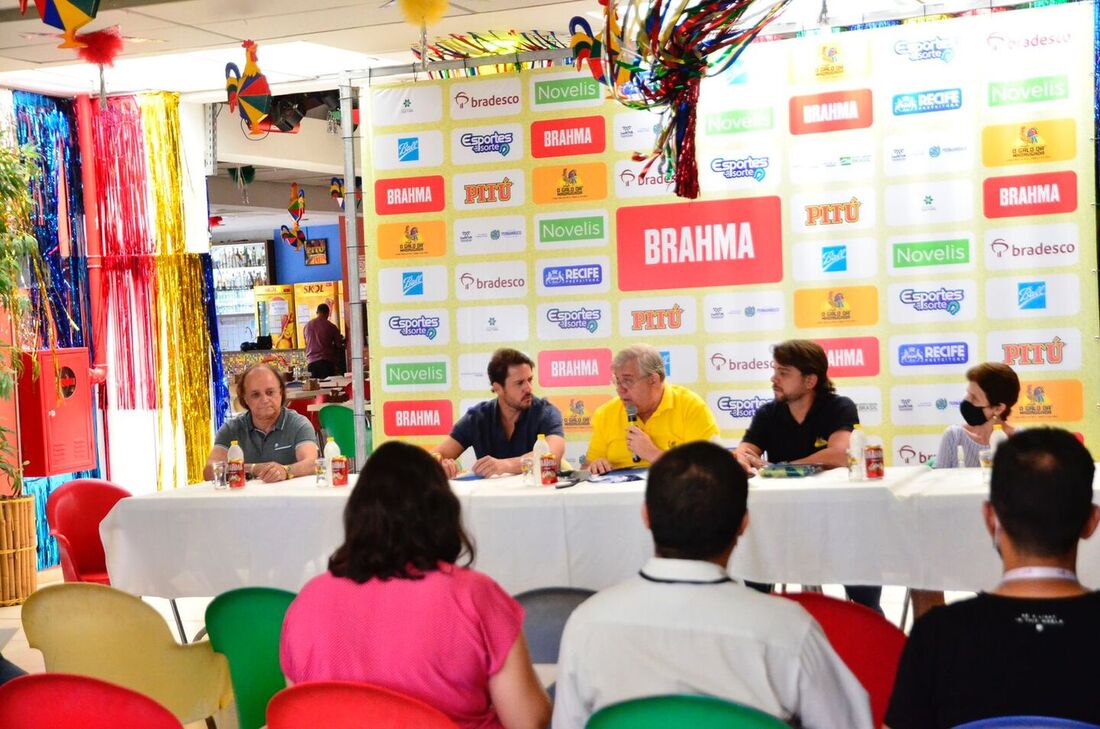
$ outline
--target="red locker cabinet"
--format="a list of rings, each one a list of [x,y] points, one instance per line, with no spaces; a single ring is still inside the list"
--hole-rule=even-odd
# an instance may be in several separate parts
[[[25,466],[24,475],[30,477],[48,476],[93,468],[97,465],[92,417],[92,396],[89,375],[88,348],[70,348],[53,351],[45,350],[22,354],[23,369],[18,382],[20,435]],[[39,371],[38,379],[32,377],[36,359]]]

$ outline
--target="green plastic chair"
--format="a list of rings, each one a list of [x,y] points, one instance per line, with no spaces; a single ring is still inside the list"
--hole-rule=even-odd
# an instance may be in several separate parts
[[[789,729],[787,724],[768,714],[752,708],[713,697],[693,695],[668,695],[635,699],[607,706],[592,715],[586,725],[586,729],[698,729],[702,727],[709,729]]]
[[[354,469],[355,453],[354,413],[350,408],[334,404],[325,406],[318,412],[321,425],[327,435],[333,437],[340,449],[341,454],[348,457]],[[372,452],[372,438],[371,429],[368,422],[366,433],[367,456]]]
[[[248,587],[229,591],[218,596],[208,605],[205,615],[206,626],[213,649],[228,658],[230,677],[235,696],[240,729],[257,729],[266,723],[266,708],[271,697],[287,686],[279,661],[281,631],[285,613],[296,595],[285,590],[262,587]]]

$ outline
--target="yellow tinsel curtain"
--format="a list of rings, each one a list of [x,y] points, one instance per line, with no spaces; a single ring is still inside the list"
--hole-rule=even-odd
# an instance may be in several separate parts
[[[154,225],[157,297],[156,322],[157,402],[163,412],[158,420],[158,439],[162,445],[158,457],[158,484],[178,484],[178,448],[184,447],[187,482],[202,481],[202,472],[210,445],[211,408],[210,403],[210,339],[205,320],[202,262],[199,255],[185,253],[185,232],[182,180],[183,171],[180,146],[179,100],[176,94],[158,93],[139,96],[144,135],[150,204],[150,217]]]

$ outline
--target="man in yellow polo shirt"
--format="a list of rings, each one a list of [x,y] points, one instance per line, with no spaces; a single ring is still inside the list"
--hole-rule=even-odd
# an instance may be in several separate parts
[[[647,468],[671,448],[688,442],[709,440],[720,433],[715,418],[703,400],[685,387],[665,382],[664,362],[658,350],[650,345],[635,345],[618,352],[612,363],[613,383],[619,396],[599,407],[592,417],[592,436],[587,453],[588,468],[597,475],[611,470],[633,466]],[[628,422],[629,410],[636,412],[636,420]]]

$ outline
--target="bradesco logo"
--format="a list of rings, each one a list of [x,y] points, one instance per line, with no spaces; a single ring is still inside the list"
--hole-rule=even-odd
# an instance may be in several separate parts
[[[606,150],[605,119],[601,115],[575,118],[538,121],[531,124],[531,146],[532,156],[536,158],[546,158],[600,153]]]
[[[912,269],[942,266],[964,266],[970,264],[970,241],[966,239],[941,240],[894,243],[891,248],[892,265],[893,269]]]
[[[397,392],[408,391],[450,389],[449,369],[449,362],[446,358],[434,357],[415,357],[401,358],[383,357],[382,361],[384,390]]]
[[[1064,171],[1025,175],[988,178],[983,182],[983,204],[985,217],[992,218],[1045,215],[1072,212],[1077,209],[1077,177],[1075,172]]]
[[[938,452],[940,435],[906,435],[894,438],[892,442],[895,456],[894,465],[923,465],[934,459]]]
[[[847,338],[818,339],[814,340],[825,350],[828,361],[828,373],[830,377],[863,377],[878,376],[880,369],[879,340],[875,337],[851,337]]]
[[[770,344],[766,342],[738,342],[740,343],[708,344],[704,349],[704,356],[706,379],[711,382],[766,382],[771,378],[773,361]]]
[[[424,257],[436,257],[444,255],[446,251],[446,224],[442,221],[434,220],[414,223],[382,223],[377,226],[377,246],[378,254],[381,259],[394,259]]]
[[[1076,223],[1067,223],[1041,226],[1025,226],[987,230],[985,235],[986,245],[985,265],[987,269],[995,270],[1018,269],[1031,269],[1047,267],[1077,265],[1079,258],[1079,229]]]
[[[1064,45],[1071,42],[1073,36],[1071,32],[1066,31],[1055,33],[1018,33],[998,32],[990,33],[987,37],[987,46],[993,51],[997,52],[1045,49],[1051,46]]]
[[[421,401],[388,401],[383,404],[383,421],[385,434],[389,436],[445,435],[450,433],[453,423],[453,407],[450,400],[423,400]]]
[[[611,379],[611,365],[612,353],[610,349],[601,348],[569,350],[545,350],[539,353],[537,369],[540,387],[598,387],[607,386]]]
[[[607,197],[607,171],[604,163],[573,164],[549,167],[538,167],[533,170],[533,200],[537,204],[568,202],[590,200],[601,200]]]
[[[488,264],[459,265],[455,267],[456,297],[462,300],[519,298],[526,296],[528,291],[527,276],[527,265],[525,261],[507,261]]]
[[[782,277],[781,203],[777,196],[618,208],[617,214],[618,273],[620,290],[629,291],[680,288],[692,288],[778,282]]]
[[[894,96],[892,102],[893,115],[898,116],[903,116],[961,109],[963,96],[961,88],[946,88],[899,94]]]
[[[549,396],[547,399],[558,408],[562,414],[564,427],[567,432],[586,431],[591,429],[591,418],[594,412],[602,405],[611,399],[610,395],[586,395]]]
[[[1043,76],[1009,81],[989,82],[987,104],[991,107],[1020,104],[1054,101],[1068,98],[1070,86],[1067,75],[1058,75],[1054,76]]]
[[[837,131],[870,127],[873,121],[872,93],[870,88],[793,97],[789,100],[789,117],[790,133],[796,135]]]
[[[495,78],[488,81],[455,84],[451,86],[450,106],[451,118],[458,119],[513,115],[520,112],[522,107],[520,102],[521,84],[519,78]]]
[[[535,219],[537,233],[536,247],[542,249],[552,249],[581,247],[603,245],[607,244],[607,212],[602,210],[590,211],[579,210],[561,213],[536,214]]]
[[[826,327],[875,325],[878,321],[878,300],[876,286],[846,286],[833,288],[803,289],[794,291],[795,311],[795,324],[799,327]]]
[[[444,181],[442,176],[430,176],[380,179],[375,182],[375,204],[377,215],[389,215],[432,212],[439,212],[445,208]]]
[[[1048,422],[1053,421],[1064,422],[1081,420],[1083,416],[1083,403],[1084,397],[1082,383],[1078,380],[1037,380],[1022,382],[1020,396],[1013,414],[1014,421],[1027,422]]]
[[[536,77],[532,79],[532,98],[533,110],[541,111],[559,108],[571,108],[603,105],[603,96],[599,82],[590,76],[571,73],[553,77]]]
[[[704,118],[704,132],[706,136],[712,136],[750,132],[768,131],[774,128],[774,114],[771,107],[751,109],[740,109],[707,114]]]

